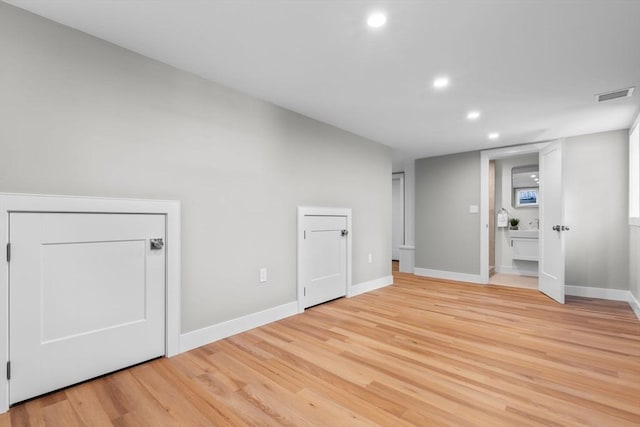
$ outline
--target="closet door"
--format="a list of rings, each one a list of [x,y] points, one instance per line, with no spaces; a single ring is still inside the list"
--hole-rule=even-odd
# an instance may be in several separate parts
[[[165,251],[163,245],[165,234],[165,215],[19,212],[9,214],[9,234],[11,253],[9,266],[10,282],[10,402],[14,403],[116,370],[163,355],[165,351]]]

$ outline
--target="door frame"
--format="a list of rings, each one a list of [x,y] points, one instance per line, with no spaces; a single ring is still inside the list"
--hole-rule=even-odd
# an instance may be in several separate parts
[[[166,288],[165,327],[165,356],[169,357],[180,353],[179,343],[180,339],[181,258],[180,201],[170,200],[122,199],[95,197],[20,194],[16,193],[0,193],[0,311],[4,312],[0,316],[0,414],[9,410],[9,381],[6,374],[6,368],[9,357],[9,268],[7,260],[7,248],[9,229],[9,212],[96,213],[155,214],[164,214],[166,218],[166,228],[165,232],[166,242],[165,284]]]
[[[392,182],[395,180],[399,180],[401,189],[401,205],[402,231],[402,239],[400,246],[404,246],[406,243],[406,211],[405,176],[405,172],[393,172],[392,175]],[[391,206],[393,210],[396,206]],[[392,256],[393,254],[393,246],[392,248]],[[392,232],[393,235],[393,229]]]
[[[297,293],[298,313],[302,313],[305,310],[303,301],[304,291],[302,263],[302,252],[304,237],[304,230],[303,225],[305,216],[339,216],[346,217],[347,223],[347,253],[346,268],[347,282],[345,292],[346,297],[350,296],[350,291],[352,284],[352,210],[348,208],[322,207],[298,206],[297,211]]]
[[[480,162],[481,185],[480,198],[480,284],[489,284],[489,220],[488,216],[489,210],[489,161],[496,160],[531,153],[537,153],[550,142],[542,142],[501,148],[489,150],[481,151]]]

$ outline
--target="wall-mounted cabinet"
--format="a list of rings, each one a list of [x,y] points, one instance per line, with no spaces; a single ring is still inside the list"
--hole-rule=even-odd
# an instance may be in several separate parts
[[[512,255],[512,259],[517,260],[534,261],[538,261],[538,238],[529,238],[511,237]]]

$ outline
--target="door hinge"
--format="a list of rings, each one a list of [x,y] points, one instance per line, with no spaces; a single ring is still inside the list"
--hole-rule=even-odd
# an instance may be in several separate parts
[[[307,287],[303,288],[303,296],[306,296],[306,288]]]
[[[303,239],[306,239],[306,230],[304,230],[303,233]]]
[[[7,361],[6,370],[7,376],[7,380],[10,380],[11,378],[11,362],[9,361]]]
[[[10,262],[11,258],[11,243],[7,243],[6,252],[6,256],[7,262]]]

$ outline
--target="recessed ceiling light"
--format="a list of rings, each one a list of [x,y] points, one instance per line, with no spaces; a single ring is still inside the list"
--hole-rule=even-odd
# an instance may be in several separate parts
[[[488,138],[493,140],[498,139],[500,135],[499,134],[500,133],[495,133],[490,133],[488,134]]]
[[[446,88],[449,84],[449,78],[444,76],[436,78],[433,82],[433,87],[439,89]]]
[[[470,111],[467,115],[467,119],[471,120],[475,120],[479,118],[480,116],[480,112],[478,111]]]
[[[530,177],[532,178],[536,178],[537,175],[535,174],[531,174]]]
[[[378,28],[383,26],[386,22],[386,16],[384,13],[376,12],[378,13],[374,13],[370,14],[367,20],[367,25],[371,28]]]

